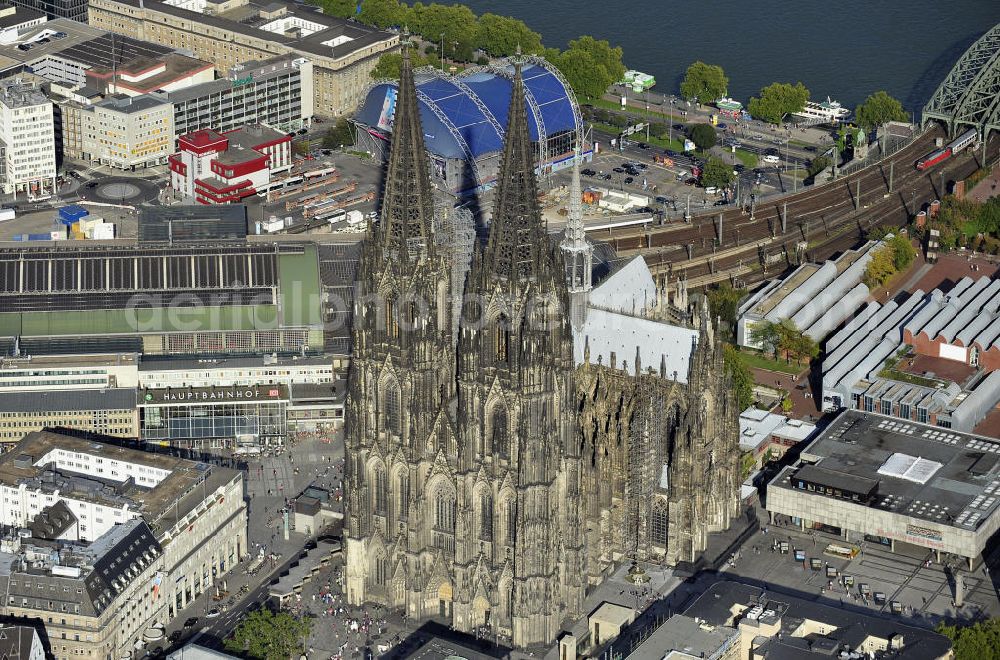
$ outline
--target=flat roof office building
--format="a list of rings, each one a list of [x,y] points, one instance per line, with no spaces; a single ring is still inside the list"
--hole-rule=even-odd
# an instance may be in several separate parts
[[[943,552],[966,560],[970,566],[975,564],[989,540],[1000,527],[1000,440],[848,409],[833,422],[802,451],[796,464],[784,468],[768,485],[766,507],[770,515],[787,515],[804,529],[818,528],[838,533],[849,542],[882,543],[894,549],[899,542],[936,551],[939,560]]]
[[[310,60],[314,66],[314,107],[317,114],[329,117],[340,116],[356,108],[371,81],[370,74],[382,54],[398,48],[399,35],[325,15],[313,7],[284,1],[256,2],[249,0],[232,0],[225,2],[203,0],[90,0],[90,25],[131,35],[176,49],[185,49],[198,58],[212,63],[220,74],[241,63],[289,55]]]

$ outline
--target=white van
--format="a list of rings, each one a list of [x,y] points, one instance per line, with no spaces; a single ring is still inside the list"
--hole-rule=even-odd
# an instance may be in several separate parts
[[[777,164],[781,162],[779,156],[772,154],[767,154],[762,157],[762,162],[770,164]]]

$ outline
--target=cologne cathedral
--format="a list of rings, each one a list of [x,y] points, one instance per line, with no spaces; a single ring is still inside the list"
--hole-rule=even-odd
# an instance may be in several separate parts
[[[618,567],[635,562],[669,565],[692,560],[705,548],[708,533],[725,529],[738,513],[739,470],[738,411],[722,364],[722,351],[704,307],[692,312],[686,325],[665,323],[668,307],[639,256],[595,286],[591,280],[593,248],[584,235],[578,161],[574,168],[569,218],[562,242],[551,241],[542,221],[520,65],[515,62],[511,102],[487,240],[472,245],[471,263],[456,263],[456,251],[436,219],[413,73],[405,47],[379,223],[369,229],[358,270],[346,428],[346,595],[351,604],[381,603],[414,619],[436,618],[463,632],[487,628],[517,648],[552,643],[566,621],[583,615],[586,594]]]

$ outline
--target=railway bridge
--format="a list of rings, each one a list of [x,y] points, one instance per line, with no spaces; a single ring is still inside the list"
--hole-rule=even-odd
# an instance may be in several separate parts
[[[922,115],[922,126],[938,120],[947,127],[949,135],[953,137],[964,129],[975,128],[985,144],[993,131],[1000,131],[1000,25],[999,23],[972,44],[959,59],[924,107]]]

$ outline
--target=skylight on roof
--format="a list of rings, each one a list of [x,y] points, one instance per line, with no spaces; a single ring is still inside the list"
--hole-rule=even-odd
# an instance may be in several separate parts
[[[901,453],[893,453],[877,471],[881,475],[894,477],[920,484],[924,484],[942,467],[941,463]]]

